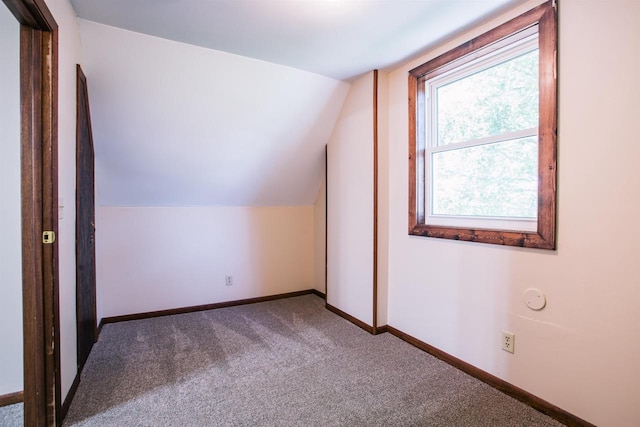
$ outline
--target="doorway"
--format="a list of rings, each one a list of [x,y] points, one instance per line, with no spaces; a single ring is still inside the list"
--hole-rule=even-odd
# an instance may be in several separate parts
[[[20,154],[22,277],[23,345],[24,369],[23,393],[24,405],[24,422],[26,426],[50,426],[56,424],[60,406],[58,294],[58,248],[54,237],[57,232],[57,76],[58,61],[57,50],[58,41],[57,24],[43,0],[2,0],[20,24]]]
[[[20,25],[4,4],[0,4],[0,343],[0,406],[5,414],[21,415],[22,411],[15,407],[5,408],[5,406],[21,402],[23,398],[23,358],[22,307],[21,231],[21,207],[20,190],[21,186],[20,165]]]

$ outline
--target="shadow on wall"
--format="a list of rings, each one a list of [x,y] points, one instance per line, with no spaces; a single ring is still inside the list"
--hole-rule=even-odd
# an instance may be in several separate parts
[[[270,156],[272,164],[267,170],[269,171],[255,187],[255,192],[251,195],[251,199],[260,200],[260,194],[270,194],[272,202],[279,203],[286,203],[291,199],[291,195],[302,195],[306,204],[313,204],[324,173],[325,163],[325,148],[326,140],[320,139],[327,135],[327,124],[334,124],[342,106],[347,92],[343,86],[336,86],[332,91],[328,91],[324,88],[316,88],[310,87],[303,81],[297,82],[289,82],[288,86],[282,88],[283,92],[314,91],[310,95],[316,101],[314,114],[295,117],[296,126],[289,127],[297,131],[299,135],[287,135],[288,140],[297,142],[293,150],[289,147],[283,147],[282,152],[275,152]],[[281,102],[290,102],[291,97],[282,96]],[[302,155],[309,150],[313,150],[313,156]],[[309,108],[301,102],[298,109]],[[295,177],[299,182],[292,182],[291,177]],[[313,192],[305,191],[309,188],[314,188]],[[282,186],[282,182],[287,182],[288,186]],[[261,169],[261,163],[255,166]]]

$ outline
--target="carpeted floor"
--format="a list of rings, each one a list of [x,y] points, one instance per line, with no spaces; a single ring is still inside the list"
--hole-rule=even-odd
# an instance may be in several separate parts
[[[19,403],[0,407],[0,427],[22,427],[24,423],[23,422],[23,403]]]
[[[65,421],[65,426],[442,426],[559,426],[557,422],[389,334],[372,336],[325,309],[323,300],[313,295],[194,313],[106,325],[87,362],[80,384]]]

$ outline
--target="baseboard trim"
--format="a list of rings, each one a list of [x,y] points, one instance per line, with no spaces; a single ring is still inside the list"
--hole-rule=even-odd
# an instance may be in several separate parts
[[[311,292],[313,294],[321,298],[326,300],[326,294],[316,289],[312,289]]]
[[[75,395],[80,382],[81,374],[82,370],[78,369],[77,373],[64,401],[60,408],[59,425],[62,425],[65,418],[67,414],[73,399]]]
[[[102,318],[98,328],[98,336],[105,324],[134,320],[138,320],[164,316],[189,313],[229,307],[257,303],[270,301],[312,294],[322,294],[318,291],[314,289],[299,291],[280,294],[253,298],[201,305],[156,311],[117,316]]]
[[[17,391],[19,392],[10,393],[2,395],[0,395],[0,407],[14,404],[23,402],[24,400],[24,396],[23,391]]]
[[[369,333],[373,335],[377,335],[388,332],[387,325],[379,326],[375,328],[369,325],[341,310],[327,303],[325,305],[326,309],[334,313],[364,330]]]
[[[487,372],[480,369],[397,329],[387,325],[386,328],[389,333],[426,352],[456,368],[466,373],[512,397],[545,414],[570,427],[594,427],[596,426],[548,402]]]
[[[364,330],[374,335],[374,330],[372,326],[368,325],[362,321],[333,306],[327,303],[325,304],[325,308],[334,313]]]
[[[378,335],[380,334],[387,333],[388,331],[388,327],[387,325],[383,325],[375,328],[374,333],[374,335]]]

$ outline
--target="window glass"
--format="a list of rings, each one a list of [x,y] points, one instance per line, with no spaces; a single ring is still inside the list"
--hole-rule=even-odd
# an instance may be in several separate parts
[[[536,219],[537,214],[537,147],[537,137],[531,137],[434,153],[432,159],[433,168],[432,179],[433,186],[432,215],[475,216]]]
[[[436,91],[438,146],[472,140],[538,126],[538,49],[534,50],[439,87]]]

